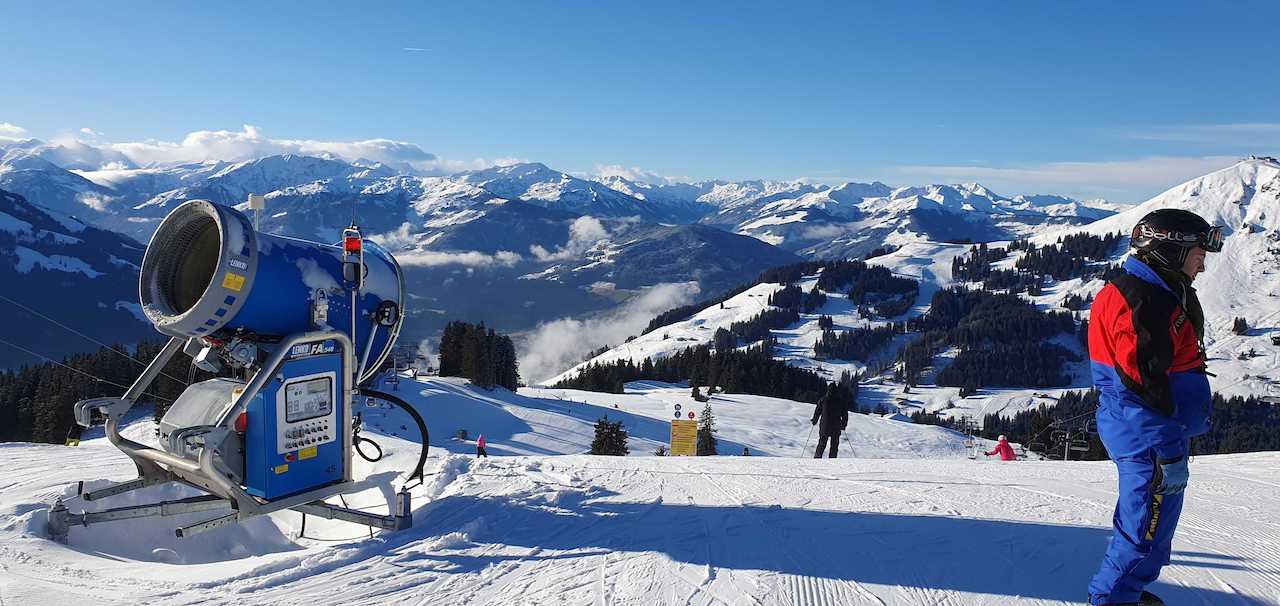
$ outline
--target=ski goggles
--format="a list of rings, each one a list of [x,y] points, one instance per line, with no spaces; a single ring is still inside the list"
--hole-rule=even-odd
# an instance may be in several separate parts
[[[1208,252],[1214,253],[1222,251],[1224,241],[1224,237],[1222,228],[1218,226],[1213,226],[1206,233],[1202,233],[1197,244],[1199,246]]]
[[[1211,253],[1216,253],[1222,250],[1224,242],[1223,228],[1219,226],[1213,226],[1203,232],[1185,232],[1157,230],[1145,225],[1140,225],[1135,230],[1135,236],[1139,235],[1158,240],[1172,242],[1184,247],[1198,246]]]

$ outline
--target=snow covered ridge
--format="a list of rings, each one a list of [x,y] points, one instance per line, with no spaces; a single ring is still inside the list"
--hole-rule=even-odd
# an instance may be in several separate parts
[[[1195,284],[1205,308],[1208,327],[1207,338],[1213,389],[1225,395],[1280,395],[1271,334],[1280,331],[1280,197],[1280,164],[1271,159],[1253,158],[1173,188],[1139,206],[1091,224],[1065,226],[1029,238],[1037,246],[1055,245],[1063,236],[1080,233],[1104,237],[1125,234],[1144,214],[1157,207],[1187,208],[1228,229],[1224,252],[1208,257],[1208,270]],[[966,415],[977,418],[994,413],[1008,415],[1052,401],[1063,390],[984,388],[976,397],[960,398],[957,389],[924,385],[907,395],[884,371],[884,365],[816,358],[812,347],[822,333],[817,321],[822,314],[832,316],[837,329],[864,326],[875,318],[865,318],[837,293],[828,293],[828,304],[794,325],[774,332],[781,345],[774,355],[796,366],[813,369],[834,380],[842,371],[870,372],[860,398],[892,408],[937,412],[955,418]],[[574,375],[587,364],[664,357],[690,346],[710,343],[715,330],[758,314],[779,284],[760,284],[720,304],[712,306],[611,349],[549,380],[555,382]],[[910,233],[890,236],[884,241],[898,249],[867,261],[921,280],[921,294],[908,316],[924,314],[934,291],[966,282],[953,275],[952,259],[969,253],[970,246],[938,243]],[[1104,284],[1099,274],[1090,277],[1059,280],[1044,277],[1039,294],[1028,297],[1043,310],[1063,310],[1068,298],[1090,299]],[[1065,369],[1073,376],[1067,390],[1091,387],[1086,366]],[[1127,252],[1126,236],[1098,266],[1119,263]],[[1025,252],[1015,250],[991,267],[1011,270]],[[1233,318],[1244,317],[1252,329],[1245,335],[1232,334]],[[905,341],[899,340],[886,350],[880,360],[891,361]],[[1076,340],[1065,334],[1056,342],[1084,354]],[[935,359],[935,372],[946,365],[949,353]],[[1007,242],[992,242],[989,246],[1008,248]],[[1087,319],[1087,305],[1076,315]],[[807,289],[814,283],[806,280],[800,287]]]
[[[21,196],[0,189],[0,295],[90,333],[99,340],[131,343],[153,333],[149,323],[144,323],[135,315],[138,273],[143,250],[142,245],[116,233],[89,226],[74,217],[31,203]],[[5,328],[0,331],[6,339],[50,357],[59,358],[66,354],[91,349],[96,345],[9,302],[0,300],[0,316],[6,319]],[[42,360],[7,346],[0,349],[0,368]]]
[[[447,379],[401,382],[400,389],[435,427],[427,483],[413,490],[414,528],[370,538],[364,528],[308,517],[304,534],[298,513],[280,513],[186,539],[172,537],[173,518],[112,522],[71,529],[67,546],[42,539],[44,502],[73,494],[78,479],[88,486],[134,476],[132,465],[102,438],[85,440],[79,448],[28,444],[1,444],[0,495],[0,601],[24,605],[176,603],[355,604],[398,602],[442,604],[736,604],[1079,605],[1108,541],[1114,494],[1114,467],[1109,463],[967,460],[913,439],[911,431],[946,431],[864,416],[847,440],[861,458],[914,451],[914,458],[800,459],[809,405],[748,396],[712,401],[726,440],[761,454],[775,447],[784,456],[644,457],[644,437],[632,438],[632,457],[600,457],[556,454],[586,447],[591,419],[606,411],[640,435],[666,423],[673,401],[689,401],[687,389],[635,383],[624,396],[535,390],[483,392]],[[1279,604],[1280,537],[1270,520],[1280,504],[1280,457],[1273,453],[1197,457],[1171,564],[1153,589],[1172,604]],[[358,460],[357,477],[390,478],[418,452],[392,410],[370,409],[368,436],[382,444],[388,456],[376,465]],[[471,438],[483,432],[491,454],[519,454],[474,460],[474,442],[449,440],[450,419],[465,423]],[[384,507],[386,496],[375,489],[347,497],[353,507]],[[144,439],[152,432],[149,420],[125,429],[130,438]],[[155,488],[133,493],[139,500],[181,496]],[[102,507],[123,506],[131,495],[103,499]]]

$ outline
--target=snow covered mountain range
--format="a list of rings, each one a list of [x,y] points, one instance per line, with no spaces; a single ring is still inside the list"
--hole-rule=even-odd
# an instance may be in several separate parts
[[[261,218],[263,231],[330,241],[356,217],[366,232],[397,253],[408,275],[409,296],[416,301],[405,337],[412,340],[433,336],[448,319],[485,321],[503,331],[522,331],[554,319],[617,309],[619,304],[661,284],[687,284],[683,298],[723,291],[766,268],[807,258],[859,256],[886,243],[958,239],[981,240],[1017,237],[1045,225],[1085,223],[1112,213],[1112,205],[1047,196],[1005,198],[975,184],[892,188],[881,183],[829,185],[773,181],[644,184],[615,176],[594,178],[565,173],[538,163],[523,163],[445,175],[416,175],[410,167],[325,156],[276,155],[234,162],[166,163],[138,167],[117,152],[83,143],[67,144],[27,140],[0,144],[0,188],[51,210],[146,243],[157,224],[177,203],[199,198],[241,206],[250,192],[267,195],[267,209]]]
[[[1056,196],[1000,196],[977,184],[891,188],[881,183],[847,183],[836,186],[799,182],[761,181],[648,184],[613,176],[592,179],[557,171],[539,163],[522,163],[433,177],[416,176],[407,168],[359,160],[349,162],[333,157],[281,155],[236,162],[177,163],[137,168],[112,152],[80,143],[75,149],[30,139],[0,147],[0,188],[26,195],[55,210],[73,213],[144,239],[174,203],[199,197],[227,204],[239,204],[250,191],[271,196],[269,228],[306,237],[326,236],[349,223],[353,205],[361,220],[375,228],[408,224],[407,233],[420,243],[430,244],[444,226],[466,223],[484,212],[485,202],[520,201],[581,216],[624,218],[634,221],[670,224],[706,223],[798,251],[804,249],[806,234],[788,234],[790,228],[808,227],[828,231],[837,224],[857,232],[868,226],[856,222],[902,214],[902,226],[913,216],[915,225],[939,239],[1023,233],[1031,226],[1057,222],[1088,222],[1113,213],[1114,207],[1102,201],[1083,202]],[[930,222],[929,213],[943,213],[965,225],[946,227]],[[541,246],[550,250],[557,242],[544,241]],[[304,214],[305,219],[290,219],[290,214]]]
[[[1197,213],[1227,231],[1224,250],[1207,258],[1208,269],[1195,283],[1206,314],[1206,341],[1214,390],[1225,395],[1280,395],[1280,382],[1273,379],[1280,370],[1280,348],[1270,340],[1280,332],[1280,163],[1275,158],[1249,158],[1229,167],[1179,185],[1139,205],[1084,225],[1067,224],[1031,237],[1029,242],[1041,246],[1058,244],[1065,235],[1084,233],[1099,236],[1122,234],[1121,241],[1097,267],[1120,263],[1127,252],[1127,232],[1142,216],[1156,208],[1183,208]],[[924,384],[903,395],[902,383],[893,381],[894,360],[910,335],[895,338],[869,360],[839,360],[816,355],[813,347],[824,332],[818,321],[823,315],[833,318],[834,330],[878,326],[925,314],[935,291],[955,285],[979,286],[952,275],[952,259],[970,254],[970,245],[934,241],[914,232],[893,232],[883,241],[898,248],[867,263],[892,269],[895,274],[919,280],[922,287],[913,307],[900,316],[888,318],[868,314],[840,291],[826,291],[827,302],[791,325],[770,332],[778,342],[774,356],[795,366],[811,369],[834,381],[844,371],[868,373],[860,397],[866,405],[934,412],[953,417],[1010,414],[1048,403],[1066,389],[1088,389],[1089,381],[1084,352],[1069,334],[1055,341],[1081,356],[1068,370],[1071,380],[1065,389],[991,388],[963,398],[957,388]],[[664,358],[693,345],[712,343],[716,330],[748,320],[769,308],[768,299],[785,285],[766,282],[621,344],[553,377],[544,379],[548,385],[573,376],[591,364]],[[1022,295],[1042,309],[1064,311],[1069,296],[1090,300],[1105,284],[1099,272],[1093,276],[1058,279],[1042,275],[1040,293]],[[1008,256],[991,264],[993,269],[1013,271],[1026,252],[1012,249]],[[1233,320],[1243,316],[1251,329],[1243,335],[1232,332]],[[1009,204],[981,208],[982,216],[998,212],[1002,218]],[[817,286],[817,275],[797,283],[805,293]],[[1053,200],[1024,200],[1020,203],[1049,208]],[[946,365],[952,352],[935,359],[935,372]],[[1088,306],[1074,313],[1079,320],[1088,320]],[[1007,247],[1009,243],[993,240],[988,247]],[[904,201],[914,195],[886,198]],[[947,203],[960,204],[961,196]]]

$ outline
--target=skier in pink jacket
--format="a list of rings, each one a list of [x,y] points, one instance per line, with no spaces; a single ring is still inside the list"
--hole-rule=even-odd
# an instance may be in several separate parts
[[[993,451],[984,453],[988,456],[999,454],[1003,461],[1012,461],[1018,459],[1011,445],[1009,444],[1005,435],[1000,435],[996,446]]]
[[[486,446],[486,442],[484,436],[480,435],[476,441],[477,453],[478,457],[487,457]]]

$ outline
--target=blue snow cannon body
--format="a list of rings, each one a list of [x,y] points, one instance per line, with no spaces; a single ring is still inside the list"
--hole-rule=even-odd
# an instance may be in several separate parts
[[[355,278],[344,264],[343,244],[326,244],[255,231],[249,218],[235,208],[195,199],[175,208],[160,224],[144,255],[140,280],[140,298],[144,313],[161,333],[174,337],[209,338],[225,342],[239,338],[269,352],[273,341],[326,326],[351,336],[362,371],[360,383],[372,377],[389,355],[403,321],[403,275],[393,255],[369,241],[360,243],[364,271],[352,314]]]

